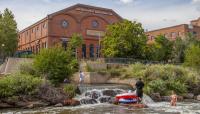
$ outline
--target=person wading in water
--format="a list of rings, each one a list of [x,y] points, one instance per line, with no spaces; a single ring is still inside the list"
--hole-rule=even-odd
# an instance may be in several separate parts
[[[136,82],[135,87],[136,85],[136,94],[139,98],[139,102],[143,101],[142,100],[143,94],[143,90],[144,84],[141,78],[138,78],[140,79]]]
[[[172,90],[171,100],[170,104],[172,105],[170,106],[176,106],[177,98],[177,96],[175,92],[173,91]]]

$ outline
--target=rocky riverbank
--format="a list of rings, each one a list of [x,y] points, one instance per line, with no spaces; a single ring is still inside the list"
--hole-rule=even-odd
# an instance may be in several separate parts
[[[43,85],[38,89],[40,90],[36,93],[32,95],[26,95],[14,96],[6,98],[1,98],[0,101],[0,109],[7,108],[35,108],[39,107],[54,106],[58,107],[65,106],[75,106],[80,105],[80,102],[74,99],[70,98],[70,95],[64,92],[63,89],[59,88],[56,88],[52,86],[48,85]]]
[[[187,93],[187,94],[180,96],[178,96],[178,101],[183,102],[200,102],[200,95],[195,95],[192,93]],[[171,98],[169,97],[171,96],[161,96],[160,93],[153,93],[149,96],[156,102],[160,102],[164,101],[169,102]]]

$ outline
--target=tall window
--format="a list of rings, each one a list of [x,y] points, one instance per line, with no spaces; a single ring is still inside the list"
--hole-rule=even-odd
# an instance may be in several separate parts
[[[90,44],[90,58],[93,58],[94,56],[94,45],[92,44]]]
[[[82,44],[82,58],[86,58],[86,44]]]

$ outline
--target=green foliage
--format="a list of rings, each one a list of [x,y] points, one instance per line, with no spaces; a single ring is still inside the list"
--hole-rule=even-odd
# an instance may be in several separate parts
[[[187,66],[193,67],[199,69],[200,69],[200,45],[191,45],[186,51],[185,56],[185,60],[184,65]]]
[[[43,75],[45,78],[49,79],[52,83],[56,85],[63,81],[65,77],[66,78],[69,78],[73,72],[77,70],[77,65],[78,65],[76,61],[68,52],[64,51],[64,49],[59,47],[53,47],[55,48],[44,49],[37,55],[36,56],[34,62],[34,66],[39,73]]]
[[[75,85],[71,84],[68,84],[64,86],[64,92],[68,94],[70,98],[72,98],[76,95],[76,91],[77,87]]]
[[[8,97],[13,96],[22,95],[26,95],[35,94],[33,93],[37,92],[38,87],[41,85],[42,81],[40,78],[31,76],[31,75],[20,74],[16,74],[14,75],[10,75],[1,79],[0,82],[0,98]]]
[[[21,64],[20,63],[19,69],[21,74],[25,74],[34,75],[34,76],[38,75],[37,71],[36,70],[33,66],[33,63],[25,62]]]
[[[102,40],[102,48],[103,46],[102,52],[105,57],[124,57],[141,58],[143,55],[143,49],[146,44],[147,40],[147,39],[141,24],[136,22],[132,22],[127,20],[123,20],[125,21],[121,22],[111,25],[108,26],[105,37]]]
[[[199,77],[200,75],[197,70],[183,67],[184,66],[168,65],[169,64],[163,65],[159,64],[153,65],[146,65],[139,63],[135,63],[137,64],[130,65],[127,69],[127,73],[130,79],[130,77],[132,77],[136,78],[140,77],[143,78],[144,81],[146,86],[145,87],[145,92],[147,92],[149,94],[153,92],[158,92],[164,95],[168,94],[171,90],[173,90],[177,93],[180,94],[184,93],[188,91],[188,87],[198,83],[199,81],[200,83]]]
[[[67,53],[71,54],[71,56],[75,57],[76,49],[82,45],[83,41],[83,39],[81,35],[77,34],[73,34],[71,39],[70,40],[68,44],[67,51]]]
[[[12,56],[15,51],[17,47],[17,41],[18,43],[17,34],[17,24],[15,20],[14,21],[14,16],[12,12],[8,9],[6,8],[3,13],[3,14],[0,13],[1,17],[0,15],[0,57]]]
[[[149,83],[148,85],[150,89],[150,92],[154,93],[158,92],[163,95],[163,93],[164,95],[167,89],[166,84],[166,82],[160,79],[156,80],[154,80]]]
[[[154,44],[148,44],[150,45],[146,47],[146,56],[147,60],[162,61],[167,61],[172,58],[171,57],[171,56],[173,48],[173,42],[169,40],[163,35],[160,35],[156,37],[155,40]]]
[[[174,46],[172,54],[173,62],[178,63],[183,63],[184,61],[185,54],[185,50],[187,46],[186,47],[186,42],[179,37],[175,39],[177,40],[174,41],[174,45],[173,48]]]

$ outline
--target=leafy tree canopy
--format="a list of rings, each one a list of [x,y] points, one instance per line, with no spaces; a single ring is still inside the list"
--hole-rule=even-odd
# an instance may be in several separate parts
[[[136,22],[132,22],[127,20],[123,20],[122,22],[116,23],[112,25],[109,25],[107,29],[106,34],[102,41],[101,42],[103,47],[102,52],[105,57],[124,57],[141,58],[143,55],[143,49],[146,44],[147,40],[147,39],[141,24]]]
[[[2,14],[0,14],[0,55],[1,57],[12,56],[15,51],[16,51],[18,39],[17,38],[17,24],[14,18],[14,16],[12,12],[8,9],[6,8]]]

